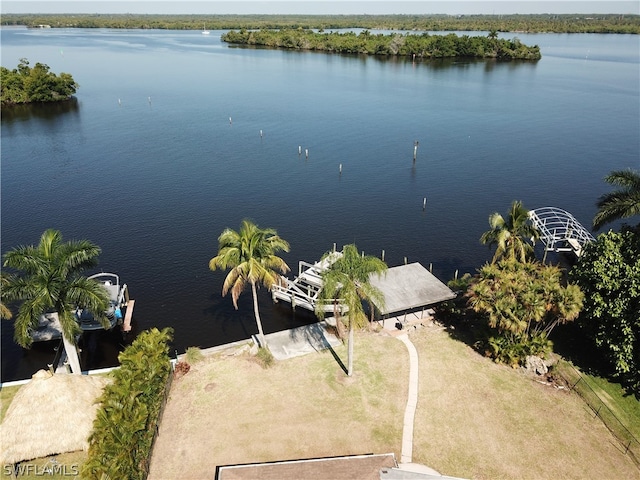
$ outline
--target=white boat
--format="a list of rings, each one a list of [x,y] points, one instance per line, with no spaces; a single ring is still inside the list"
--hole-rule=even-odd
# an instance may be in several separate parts
[[[110,323],[108,330],[119,324],[122,324],[123,316],[123,310],[128,300],[128,293],[126,284],[121,285],[118,275],[111,273],[98,273],[87,278],[97,281],[108,291],[110,302],[109,307],[105,313]],[[85,309],[78,308],[76,311],[76,318],[80,326],[83,331],[88,331],[104,329],[100,321],[95,318],[92,312]]]
[[[203,24],[203,29],[202,34],[205,35],[209,35],[210,33],[210,31],[206,30],[206,26],[207,25]]]
[[[129,300],[128,289],[126,284],[120,284],[119,276],[112,273],[100,273],[87,277],[100,283],[107,291],[109,295],[109,307],[105,313],[109,321],[108,331],[117,325],[122,324],[123,318],[123,312]],[[52,312],[41,315],[38,327],[31,332],[33,340],[37,342],[54,340],[62,337],[61,332],[61,328],[57,312]],[[85,309],[77,308],[75,312],[76,320],[83,331],[91,331],[104,329],[103,325],[94,317],[93,313]]]

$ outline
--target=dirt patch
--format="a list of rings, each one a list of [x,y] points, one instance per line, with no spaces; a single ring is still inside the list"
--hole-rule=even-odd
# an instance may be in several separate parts
[[[213,390],[217,387],[217,384],[214,382],[210,382],[212,383],[207,383],[204,388],[204,391],[209,392]]]

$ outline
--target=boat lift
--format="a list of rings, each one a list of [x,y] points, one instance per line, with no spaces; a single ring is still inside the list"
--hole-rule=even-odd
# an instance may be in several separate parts
[[[315,309],[319,293],[323,286],[322,277],[322,273],[330,268],[338,259],[342,257],[342,252],[333,250],[321,260],[313,264],[308,263],[303,261],[299,261],[298,276],[291,280],[285,277],[281,277],[281,283],[273,286],[271,291],[273,300],[276,304],[278,300],[283,300],[290,303],[294,309],[299,306],[313,312]],[[323,307],[325,312],[334,312],[334,304],[328,304]]]
[[[542,262],[545,262],[548,251],[560,252],[573,252],[577,258],[581,256],[583,249],[586,244],[595,240],[591,233],[582,226],[570,213],[555,207],[543,207],[529,211],[528,215],[531,222],[540,232],[541,236],[541,240],[544,245],[544,254]]]

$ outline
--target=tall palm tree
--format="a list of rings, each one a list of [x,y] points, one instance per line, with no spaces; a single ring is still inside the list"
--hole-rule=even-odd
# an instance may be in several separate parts
[[[280,276],[290,270],[284,260],[276,255],[280,251],[288,252],[290,247],[288,242],[278,236],[276,230],[270,228],[262,229],[249,220],[244,219],[238,232],[229,228],[225,229],[218,239],[219,245],[218,254],[210,260],[209,265],[210,270],[231,268],[224,282],[222,290],[223,297],[231,291],[234,306],[237,310],[237,299],[248,283],[251,286],[255,318],[257,324],[261,346],[265,348],[266,344],[258,307],[257,286],[263,285],[270,289],[279,282]]]
[[[494,263],[499,259],[503,257],[514,257],[523,262],[533,255],[533,246],[528,242],[529,238],[533,242],[540,238],[540,232],[529,222],[528,211],[523,206],[521,201],[513,201],[506,220],[497,212],[492,213],[489,217],[490,230],[482,234],[480,239],[481,243],[491,245],[496,244],[497,248],[492,261]]]
[[[640,171],[629,170],[613,171],[605,177],[605,182],[622,188],[621,189],[602,195],[597,202],[598,211],[593,220],[593,229],[598,230],[605,224],[619,219],[626,218],[640,214]]]
[[[61,232],[49,228],[43,233],[37,246],[18,246],[4,255],[4,266],[18,271],[15,275],[9,275],[7,284],[3,289],[3,297],[10,301],[22,301],[15,322],[14,338],[16,342],[24,348],[29,348],[33,341],[30,332],[38,326],[40,315],[49,312],[56,312],[61,326],[63,342],[73,373],[81,373],[75,341],[76,336],[82,332],[75,318],[75,310],[79,307],[88,309],[108,327],[108,320],[104,312],[109,308],[109,294],[99,283],[79,275],[84,269],[95,265],[101,248],[87,240],[63,242]]]
[[[347,375],[351,376],[353,372],[353,357],[354,331],[356,327],[361,328],[367,324],[367,317],[364,311],[363,301],[368,301],[377,304],[380,308],[384,308],[384,294],[370,283],[370,274],[382,274],[388,269],[385,262],[373,256],[360,255],[357,248],[353,243],[344,247],[340,258],[332,264],[330,268],[322,273],[322,279],[323,285],[318,295],[318,301],[316,305],[316,313],[319,318],[324,318],[324,305],[340,303],[343,308],[336,308],[336,322],[344,322],[344,317],[339,313],[342,309],[346,310],[346,320],[349,331],[348,344],[348,360]]]

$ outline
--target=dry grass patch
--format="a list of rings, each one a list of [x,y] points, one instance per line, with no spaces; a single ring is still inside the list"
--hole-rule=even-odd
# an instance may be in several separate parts
[[[478,354],[465,344],[452,339],[443,330],[421,329],[410,337],[418,350],[420,369],[419,398],[415,424],[413,460],[430,466],[447,475],[478,479],[630,478],[637,478],[640,473],[629,457],[624,455],[613,437],[576,394],[542,385],[514,370],[494,363]]]
[[[400,455],[403,417],[408,385],[408,354],[403,344],[395,339],[373,333],[362,333],[356,335],[354,377],[347,378],[329,351],[277,362],[266,370],[246,356],[223,358],[210,357],[195,365],[187,375],[174,382],[163,418],[151,465],[150,479],[179,478],[211,478],[217,465],[376,452]],[[346,346],[340,346],[335,352],[346,359]]]

